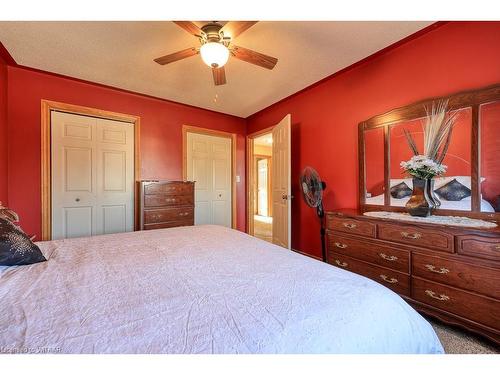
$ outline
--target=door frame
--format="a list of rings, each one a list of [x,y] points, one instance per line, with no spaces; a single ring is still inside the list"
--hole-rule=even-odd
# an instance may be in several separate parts
[[[255,158],[254,147],[254,139],[264,134],[271,133],[274,126],[271,126],[258,131],[247,135],[246,140],[246,147],[247,151],[246,160],[246,179],[247,201],[247,210],[246,214],[247,220],[247,233],[254,236],[254,226],[253,217],[255,209],[254,206],[254,190],[252,187],[255,175],[253,166]],[[271,210],[272,213],[272,207]]]
[[[231,141],[231,227],[235,230],[237,228],[236,183],[236,150],[237,134],[223,131],[188,125],[182,125],[182,177],[185,182],[187,179],[187,134],[191,133],[212,136],[225,138],[229,138]]]
[[[41,209],[42,241],[50,240],[52,232],[52,196],[51,181],[52,177],[51,168],[51,111],[58,111],[73,114],[108,119],[134,124],[134,185],[133,189],[134,199],[134,231],[138,228],[139,199],[136,189],[136,182],[140,180],[141,176],[140,143],[140,117],[138,116],[114,112],[88,107],[53,101],[42,99],[41,102]]]

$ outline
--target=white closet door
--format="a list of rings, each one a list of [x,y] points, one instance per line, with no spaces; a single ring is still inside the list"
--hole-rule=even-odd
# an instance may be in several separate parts
[[[213,224],[231,227],[231,216],[232,212],[231,205],[231,139],[223,137],[210,136],[194,133],[187,133],[187,179],[195,182],[195,225],[206,224]]]
[[[52,239],[88,236],[129,231],[133,231],[134,205],[134,131],[133,124],[59,112],[51,112],[52,152]]]
[[[291,116],[287,115],[272,130],[273,143],[272,148],[272,163],[273,161],[272,174],[273,228],[273,243],[286,248],[291,248],[291,152]]]

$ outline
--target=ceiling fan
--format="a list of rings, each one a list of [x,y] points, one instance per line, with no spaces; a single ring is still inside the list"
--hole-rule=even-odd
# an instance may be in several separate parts
[[[233,44],[234,39],[253,25],[258,21],[230,21],[223,25],[215,21],[206,24],[200,28],[191,21],[175,21],[173,22],[200,40],[201,48],[192,47],[154,59],[159,65],[164,65],[195,55],[199,53],[204,63],[212,68],[212,74],[215,85],[222,85],[226,83],[226,78],[224,66],[231,55],[238,59],[272,70],[279,59],[254,51]]]

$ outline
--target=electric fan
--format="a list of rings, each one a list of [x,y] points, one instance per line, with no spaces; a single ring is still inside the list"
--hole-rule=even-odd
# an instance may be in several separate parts
[[[321,237],[322,255],[323,261],[326,261],[325,231],[324,222],[324,212],[322,200],[323,192],[326,187],[326,183],[321,180],[319,174],[311,167],[306,167],[302,172],[300,178],[300,185],[305,202],[311,207],[315,208],[321,224],[320,233]]]

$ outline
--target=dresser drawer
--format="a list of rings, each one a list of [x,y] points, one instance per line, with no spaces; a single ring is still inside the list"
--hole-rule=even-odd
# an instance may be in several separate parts
[[[193,183],[174,182],[172,183],[153,183],[144,185],[144,195],[155,194],[178,195],[193,195],[194,187]]]
[[[481,258],[500,261],[500,237],[495,238],[472,235],[461,235],[456,237],[456,243],[457,253],[473,257]]]
[[[417,227],[409,226],[386,224],[378,224],[378,237],[384,240],[402,243],[407,245],[423,247],[453,253],[453,235],[449,233],[438,230],[430,229],[425,229]]]
[[[194,207],[177,207],[158,209],[154,209],[144,210],[144,223],[147,224],[159,223],[173,221],[188,221],[194,217]]]
[[[496,329],[500,330],[500,301],[489,297],[485,297],[448,286],[414,277],[412,277],[412,298],[416,300],[466,318]]]
[[[192,226],[193,222],[190,220],[186,221],[173,221],[161,223],[153,224],[145,224],[144,226],[144,230],[162,229],[183,226]]]
[[[369,264],[338,253],[330,252],[328,255],[328,262],[333,265],[362,275],[374,280],[394,291],[400,294],[409,296],[410,294],[409,285],[410,283],[408,275],[395,271]]]
[[[496,269],[479,266],[454,260],[436,256],[431,256],[417,253],[413,253],[412,264],[412,275],[468,290],[500,299],[500,269]]]
[[[376,225],[370,222],[348,218],[339,217],[328,215],[327,218],[327,228],[333,230],[339,231],[347,233],[360,235],[368,237],[376,237]]]
[[[409,251],[405,250],[397,249],[387,246],[380,245],[373,240],[371,241],[364,241],[360,239],[340,235],[338,232],[328,232],[328,250],[350,256],[354,258],[362,260],[399,271],[406,273],[409,273],[409,262],[410,256]]]
[[[147,207],[169,206],[186,205],[194,205],[193,199],[193,195],[170,195],[153,194],[149,195],[144,195],[144,206]]]

